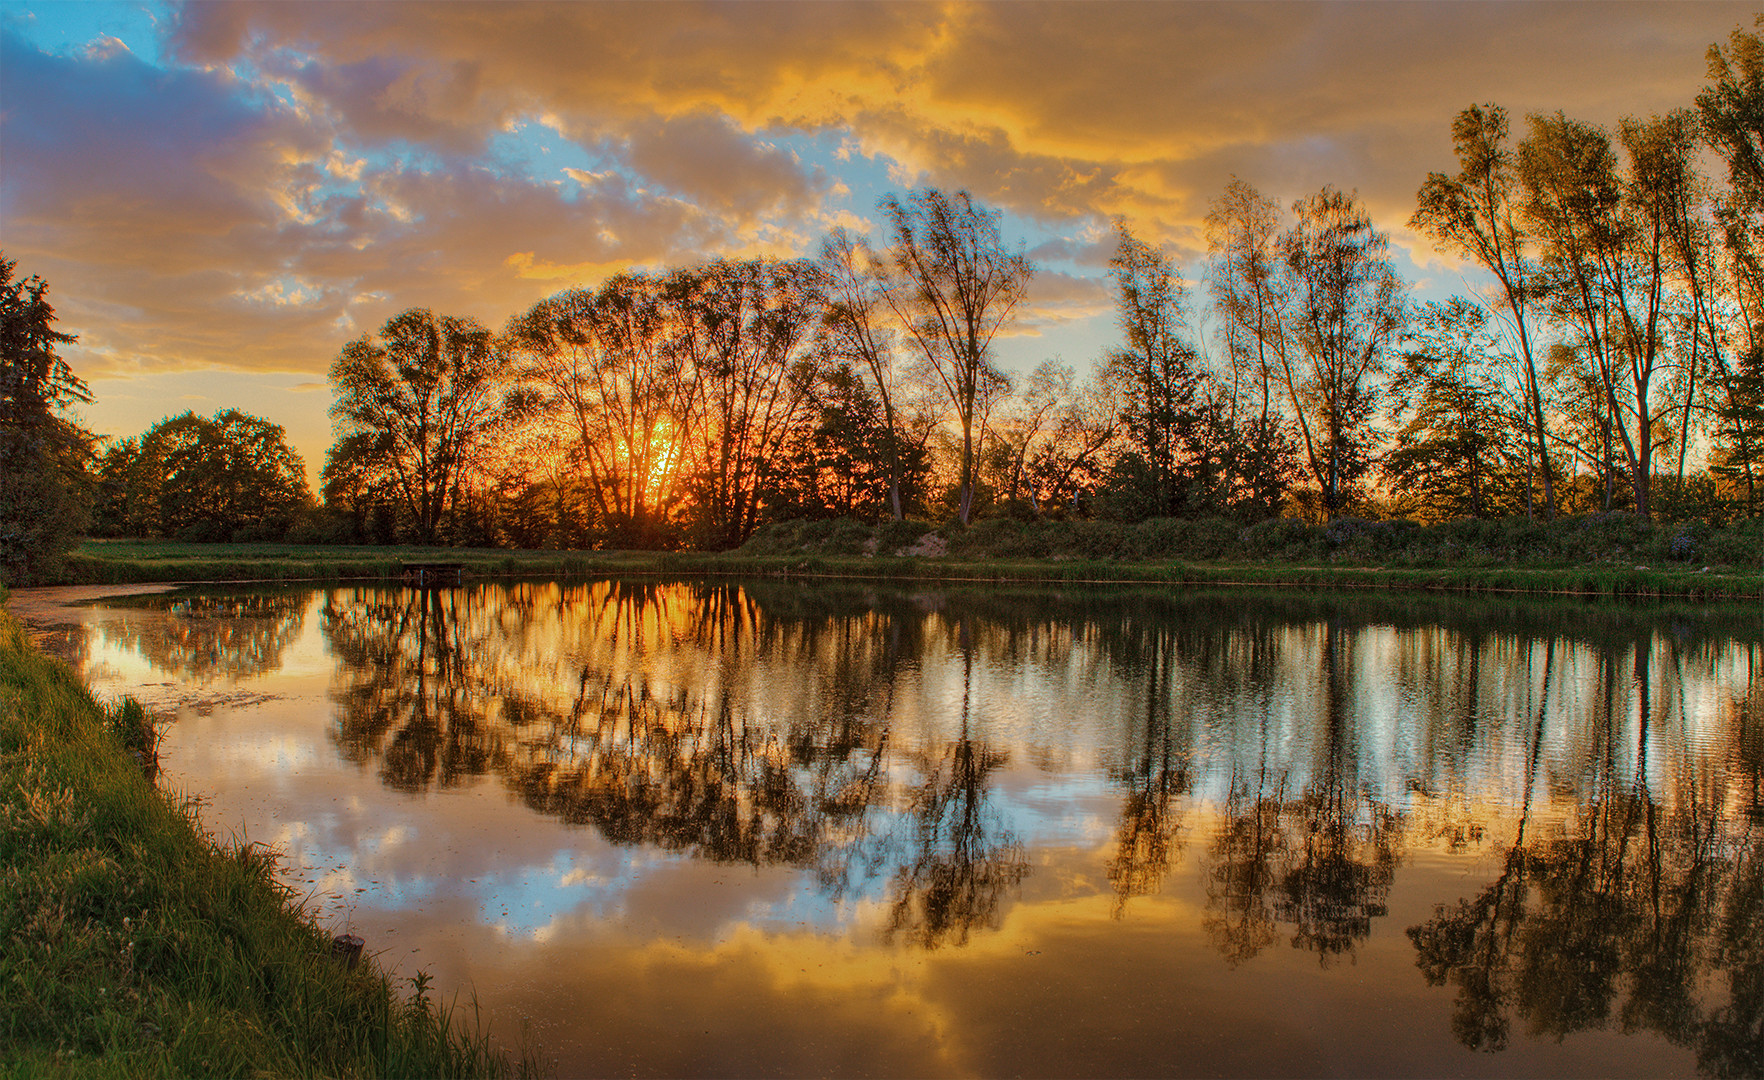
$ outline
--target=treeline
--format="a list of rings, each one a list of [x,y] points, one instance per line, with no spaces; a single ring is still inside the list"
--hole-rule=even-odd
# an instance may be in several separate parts
[[[1715,522],[1759,514],[1764,445],[1764,263],[1764,45],[1738,30],[1710,55],[1710,84],[1691,107],[1606,130],[1556,114],[1531,115],[1519,139],[1499,106],[1469,107],[1452,122],[1458,167],[1422,182],[1411,226],[1481,272],[1488,288],[1442,302],[1415,303],[1395,269],[1390,243],[1353,195],[1327,187],[1285,209],[1237,179],[1210,206],[1204,274],[1191,287],[1172,260],[1119,225],[1112,267],[1122,341],[1085,377],[1054,360],[1016,379],[995,364],[994,339],[1009,329],[1036,268],[1001,242],[997,214],[960,193],[926,190],[884,200],[885,243],[833,232],[812,261],[716,263],[659,274],[632,273],[543,300],[496,334],[476,323],[411,310],[344,350],[332,368],[339,436],[325,467],[325,502],[338,538],[549,546],[735,547],[772,520],[1095,516],[1132,522],[1153,517],[1462,519],[1614,512]],[[1698,171],[1706,150],[1727,166],[1724,179]]]
[[[1530,115],[1520,138],[1499,106],[1471,106],[1452,121],[1457,168],[1424,179],[1410,224],[1487,284],[1444,302],[1417,303],[1396,270],[1390,243],[1354,195],[1328,186],[1286,208],[1235,178],[1209,207],[1204,265],[1191,283],[1168,256],[1119,225],[1111,269],[1122,341],[1083,375],[1054,358],[1018,377],[997,366],[996,337],[1012,330],[1036,267],[1001,239],[998,214],[961,193],[928,189],[885,199],[879,243],[836,230],[805,260],[732,262],[620,276],[543,300],[496,332],[477,322],[413,308],[341,350],[331,367],[336,435],[314,504],[278,428],[237,412],[173,418],[86,461],[80,479],[100,534],[553,547],[732,548],[772,521],[821,519],[1152,518],[1450,520],[1614,512],[1715,523],[1759,515],[1764,496],[1764,40],[1739,29],[1709,52],[1709,85],[1685,109],[1604,129],[1556,114]],[[53,363],[35,385],[46,416],[85,390]]]

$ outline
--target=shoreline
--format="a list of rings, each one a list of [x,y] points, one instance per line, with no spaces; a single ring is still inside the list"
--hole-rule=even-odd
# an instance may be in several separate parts
[[[152,722],[134,699],[102,704],[69,668],[29,642],[23,620],[0,612],[0,809],[12,824],[0,843],[0,968],[8,989],[0,1009],[0,1039],[8,1048],[6,1071],[21,1075],[360,1075],[511,1076],[539,1071],[536,1060],[498,1048],[454,1005],[434,998],[423,979],[394,978],[370,956],[339,963],[331,935],[274,876],[275,854],[259,843],[220,841],[196,816],[195,801],[164,790],[150,778],[156,763]],[[55,605],[38,596],[22,606],[52,615]]]
[[[770,554],[620,551],[568,551],[395,547],[322,548],[267,544],[198,545],[169,542],[99,541],[85,543],[70,559],[58,588],[124,589],[141,592],[188,585],[399,581],[403,563],[444,559],[464,566],[465,581],[544,577],[639,576],[744,576],[793,579],[1084,585],[1142,585],[1414,591],[1448,593],[1716,601],[1764,599],[1764,570],[1713,567],[1588,564],[1573,566],[1407,566],[1157,559],[871,555],[811,552]]]

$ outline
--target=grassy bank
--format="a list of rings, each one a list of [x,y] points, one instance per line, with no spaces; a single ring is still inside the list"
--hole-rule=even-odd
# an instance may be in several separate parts
[[[448,548],[340,547],[261,544],[195,544],[166,541],[91,541],[67,560],[66,583],[395,578],[410,561],[459,562],[472,577],[637,574],[817,575],[918,580],[1112,582],[1438,590],[1703,598],[1764,598],[1764,521],[1745,522],[1717,529],[1694,523],[1655,524],[1621,513],[1542,522],[1470,521],[1423,527],[1407,522],[1338,521],[1325,528],[1282,519],[1244,527],[1228,521],[1163,519],[1137,523],[986,520],[964,530],[910,522],[871,527],[852,521],[789,522],[766,527],[738,551],[719,553],[520,551]]]
[[[455,1016],[415,983],[407,996],[368,959],[352,970],[330,958],[331,936],[302,916],[272,877],[272,857],[260,846],[219,844],[202,832],[191,812],[145,778],[142,761],[151,761],[151,730],[139,705],[100,706],[68,670],[29,647],[15,621],[0,613],[0,1073],[18,1076],[497,1076],[518,1071],[507,1057],[453,1021]]]

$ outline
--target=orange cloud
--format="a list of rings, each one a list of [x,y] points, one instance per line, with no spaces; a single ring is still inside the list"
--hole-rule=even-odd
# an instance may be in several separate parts
[[[499,322],[556,286],[626,267],[811,250],[827,223],[873,212],[857,172],[969,190],[1046,232],[1071,232],[1076,256],[1113,214],[1189,258],[1198,253],[1205,204],[1236,173],[1284,202],[1328,184],[1357,189],[1384,227],[1399,230],[1426,171],[1450,166],[1449,120],[1469,102],[1499,101],[1515,115],[1557,108],[1601,123],[1687,104],[1703,80],[1703,50],[1751,14],[1745,5],[891,4],[350,4],[229,3],[179,8],[166,51],[187,66],[155,68],[110,39],[77,56],[49,56],[7,37],[4,204],[7,254],[53,281],[87,373],[210,365],[318,372],[343,342],[407,306],[422,305]],[[498,140],[528,123],[556,133],[594,161],[539,168],[506,158]],[[1049,270],[1035,293],[1036,319],[1085,318],[1101,304],[1096,283],[1055,295]],[[1076,265],[1100,269],[1099,251],[1085,250]]]

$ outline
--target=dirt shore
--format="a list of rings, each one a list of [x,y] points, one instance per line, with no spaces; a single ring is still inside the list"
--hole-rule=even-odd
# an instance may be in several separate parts
[[[160,593],[176,588],[176,584],[128,584],[108,585],[52,586],[11,590],[3,606],[25,629],[28,640],[34,647],[65,662],[69,659],[71,634],[79,628],[79,620],[70,610],[92,602],[114,597]]]

